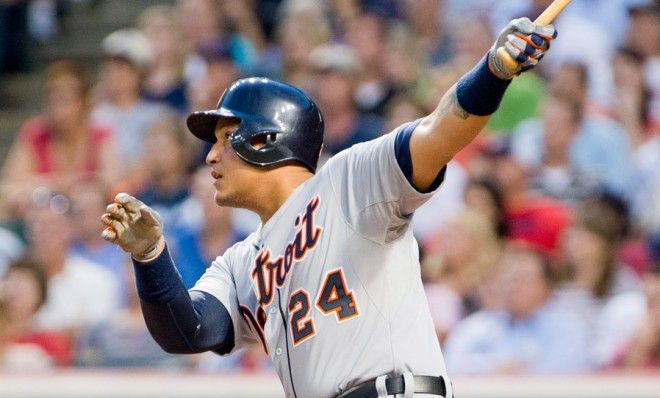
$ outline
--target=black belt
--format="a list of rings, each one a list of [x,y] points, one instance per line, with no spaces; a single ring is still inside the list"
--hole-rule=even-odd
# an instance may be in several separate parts
[[[425,376],[413,376],[414,382],[414,393],[421,393],[446,397],[446,386],[443,377]],[[350,391],[337,397],[338,398],[377,398],[378,394],[375,380],[370,380],[359,385]],[[395,377],[385,379],[386,390],[388,395],[403,394],[405,389],[404,377],[402,375]]]

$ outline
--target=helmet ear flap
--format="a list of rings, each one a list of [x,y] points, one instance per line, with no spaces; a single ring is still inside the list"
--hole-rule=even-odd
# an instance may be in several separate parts
[[[252,135],[249,140],[249,146],[254,150],[260,150],[266,148],[271,148],[275,146],[277,139],[277,132],[266,132],[268,133],[256,134]]]

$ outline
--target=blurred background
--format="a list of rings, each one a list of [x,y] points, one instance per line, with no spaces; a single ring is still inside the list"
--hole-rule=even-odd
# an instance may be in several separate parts
[[[145,396],[282,396],[264,351],[259,346],[229,355],[173,356],[162,352],[149,336],[141,316],[128,256],[100,238],[100,214],[118,191],[130,192],[162,214],[171,251],[186,286],[191,287],[217,255],[258,227],[258,219],[251,213],[214,206],[210,174],[203,163],[207,148],[185,131],[184,118],[191,111],[214,108],[223,89],[242,76],[266,76],[296,84],[317,101],[327,121],[323,160],[358,142],[367,141],[432,112],[442,95],[487,52],[498,32],[514,17],[536,17],[550,0],[0,0],[0,396],[125,396],[145,390]],[[412,225],[420,245],[422,269],[429,304],[449,372],[460,397],[660,396],[660,39],[660,4],[651,0],[574,0],[556,22],[560,35],[539,67],[515,79],[485,131],[450,163],[441,191],[417,212]]]

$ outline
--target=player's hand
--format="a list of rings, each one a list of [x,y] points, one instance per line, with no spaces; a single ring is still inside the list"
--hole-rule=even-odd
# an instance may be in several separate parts
[[[155,259],[162,251],[164,247],[163,228],[159,214],[137,199],[125,193],[119,193],[115,198],[115,202],[107,206],[106,213],[102,215],[101,220],[106,227],[102,234],[104,239],[117,245],[126,252],[131,253],[136,260],[145,262]]]
[[[489,68],[499,79],[511,79],[518,74],[534,67],[541,59],[550,46],[550,42],[557,36],[557,32],[553,25],[535,25],[529,18],[520,18],[511,21],[508,25],[499,35],[489,53]],[[515,62],[510,65],[498,57],[497,52],[499,48],[503,48],[511,57]]]

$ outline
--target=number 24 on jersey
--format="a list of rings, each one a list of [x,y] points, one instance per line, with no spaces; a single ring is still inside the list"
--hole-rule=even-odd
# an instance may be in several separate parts
[[[316,299],[315,304],[317,309],[325,315],[335,315],[337,322],[343,322],[359,316],[358,308],[352,292],[348,289],[341,267],[328,272]],[[290,317],[290,323],[294,347],[316,334],[313,318],[309,317],[311,309],[310,298],[309,293],[303,289],[299,289],[291,294],[288,304],[288,309]]]

